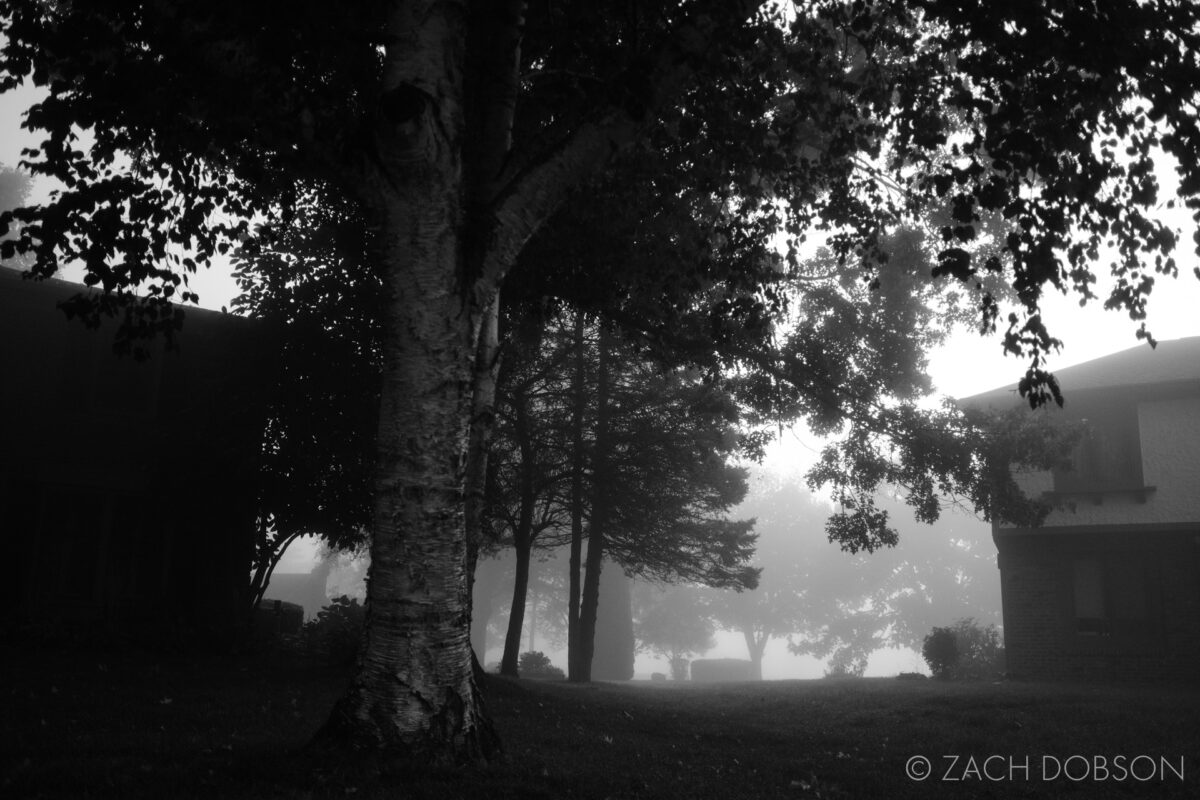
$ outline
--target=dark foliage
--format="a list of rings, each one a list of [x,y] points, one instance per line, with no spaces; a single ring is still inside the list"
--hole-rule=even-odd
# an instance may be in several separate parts
[[[1004,649],[1000,635],[995,625],[982,625],[970,618],[957,620],[952,629],[955,635],[958,654],[957,662],[953,670],[953,675],[956,679],[977,680],[993,680],[1003,677],[1005,669]]]
[[[941,679],[949,679],[952,675],[960,657],[957,641],[957,637],[953,629],[944,627],[935,627],[925,638],[922,649],[922,654],[934,677]]]
[[[565,679],[565,675],[562,669],[553,665],[548,657],[540,651],[528,651],[520,654],[519,665],[519,673],[521,677],[544,679]]]
[[[358,650],[365,620],[365,608],[355,599],[341,596],[332,599],[329,604],[320,610],[314,619],[305,624],[301,632],[301,644],[311,656],[332,665],[346,666],[353,662]]]

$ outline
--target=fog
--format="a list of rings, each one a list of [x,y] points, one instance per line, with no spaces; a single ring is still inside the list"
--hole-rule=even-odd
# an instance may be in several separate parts
[[[670,661],[645,625],[672,593],[692,592],[684,607],[693,607],[709,618],[710,640],[687,652],[687,659],[749,659],[745,636],[731,621],[751,608],[773,626],[761,658],[763,680],[822,678],[840,658],[855,664],[865,678],[929,672],[919,652],[922,638],[935,626],[949,626],[964,617],[999,628],[1001,621],[999,585],[990,525],[956,507],[948,507],[936,525],[919,524],[897,498],[882,497],[901,535],[898,546],[872,554],[849,555],[826,539],[822,521],[832,507],[800,486],[800,477],[777,458],[766,466],[755,470],[746,500],[730,513],[733,518],[756,517],[759,540],[755,564],[763,567],[759,588],[742,593],[634,579],[628,583],[636,648],[632,673],[635,681],[672,673]],[[520,652],[540,651],[560,668],[566,665],[566,561],[563,547],[543,551],[533,560]],[[477,623],[474,639],[481,663],[495,668],[502,657],[513,585],[513,561],[510,551],[481,560],[476,579],[475,609],[488,618],[486,637]],[[325,559],[334,559],[325,579],[327,598],[344,594],[362,600],[367,557],[332,553],[311,536],[292,544],[275,572],[290,577],[309,573]],[[614,600],[603,592],[623,570],[608,563],[601,595],[597,637],[602,641]],[[657,637],[668,638],[696,620],[680,618]],[[267,597],[299,601],[280,589],[267,589]]]

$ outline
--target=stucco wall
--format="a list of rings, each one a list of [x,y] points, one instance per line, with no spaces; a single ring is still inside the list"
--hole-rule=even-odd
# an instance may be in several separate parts
[[[1065,498],[1067,505],[1052,512],[1044,523],[1044,527],[1182,523],[1200,521],[1200,397],[1193,396],[1139,402],[1137,406],[1144,485],[1156,488],[1142,503],[1134,495],[1106,494],[1099,503],[1086,496]],[[1053,475],[1048,472],[1019,473],[1015,479],[1028,496],[1035,497],[1054,489]]]

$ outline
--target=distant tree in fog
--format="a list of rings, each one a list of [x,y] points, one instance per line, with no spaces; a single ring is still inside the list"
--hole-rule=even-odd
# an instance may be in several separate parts
[[[0,164],[0,214],[24,206],[32,192],[32,177],[22,169]],[[35,257],[30,253],[13,253],[6,255],[0,250],[0,267],[25,270],[32,266]],[[0,228],[0,243],[7,241],[14,242],[18,235],[20,224],[16,219],[9,221],[10,228],[6,231]]]
[[[691,656],[702,655],[716,645],[714,636],[716,625],[709,608],[707,594],[702,588],[693,585],[659,586],[651,584],[640,584],[635,599],[635,633],[640,649],[654,653],[666,659],[676,680],[686,679],[688,662]]]
[[[763,656],[770,641],[806,629],[814,621],[824,617],[823,608],[832,598],[821,571],[823,561],[815,556],[823,549],[841,555],[836,547],[830,546],[820,534],[829,513],[829,507],[815,502],[809,492],[798,486],[782,482],[772,485],[763,475],[756,475],[749,500],[738,507],[737,513],[753,518],[758,535],[754,562],[762,567],[758,587],[744,592],[716,591],[710,593],[710,612],[721,627],[742,634],[752,666],[752,676],[761,679]]]
[[[919,648],[923,637],[934,625],[947,625],[960,617],[973,617],[987,624],[1000,621],[999,589],[989,525],[960,513],[945,514],[931,526],[916,521],[903,501],[881,494],[876,501],[879,508],[888,511],[901,536],[900,544],[869,554],[845,552],[827,538],[826,523],[831,509],[796,483],[765,475],[756,475],[751,498],[736,509],[736,513],[754,517],[758,535],[755,562],[763,567],[758,588],[741,593],[711,592],[710,611],[722,628],[742,633],[756,674],[761,677],[761,661],[771,639],[786,639],[789,652],[833,659],[835,663],[863,665],[873,651],[886,647]]]

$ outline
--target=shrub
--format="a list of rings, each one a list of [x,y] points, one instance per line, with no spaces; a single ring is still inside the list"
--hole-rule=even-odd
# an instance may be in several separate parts
[[[518,665],[519,674],[523,677],[545,679],[564,679],[565,675],[561,669],[551,664],[550,659],[539,651],[528,651],[520,655]]]
[[[989,680],[1002,676],[1005,670],[1004,651],[998,630],[994,625],[980,626],[973,618],[965,618],[957,621],[953,629],[955,634],[958,653],[958,661],[954,671],[954,677],[960,679]]]
[[[981,626],[972,618],[964,618],[957,621],[953,627],[936,627],[924,640],[923,655],[934,676],[939,678],[976,680],[1000,678],[1004,671],[1004,651],[997,628],[993,625]]]
[[[922,654],[934,677],[942,679],[947,679],[951,678],[959,657],[956,634],[953,629],[945,627],[934,627],[931,633],[925,637],[923,643]]]
[[[845,678],[860,678],[864,675],[868,661],[866,657],[860,656],[856,658],[846,651],[839,651],[831,659],[824,673],[824,677],[832,679]]]
[[[303,642],[310,654],[324,659],[333,664],[345,664],[352,663],[356,655],[365,618],[365,609],[358,601],[347,596],[341,596],[334,599],[318,613],[316,618],[305,624],[302,633]]]

